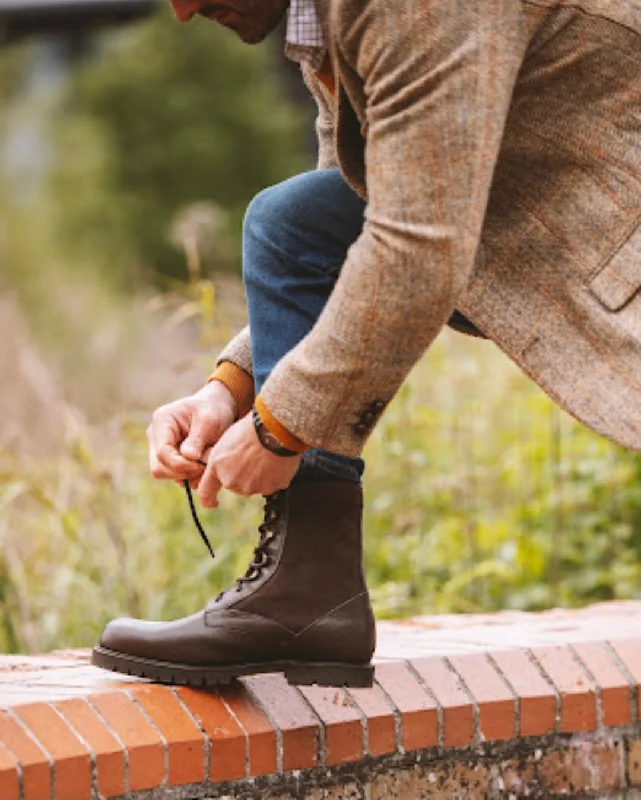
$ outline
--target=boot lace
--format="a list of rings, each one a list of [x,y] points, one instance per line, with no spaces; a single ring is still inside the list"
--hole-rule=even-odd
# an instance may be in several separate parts
[[[276,531],[273,527],[279,518],[280,510],[278,502],[282,493],[278,492],[265,498],[264,520],[258,529],[260,536],[259,544],[254,551],[254,556],[245,575],[236,580],[236,591],[240,592],[245,584],[257,580],[261,575],[264,569],[270,565],[271,561],[269,546],[276,537]]]
[[[186,479],[183,483],[185,488],[192,518],[199,533],[212,558],[215,559],[215,553],[198,516],[194,501],[192,491],[189,483]]]
[[[263,571],[271,562],[271,557],[269,551],[269,546],[276,537],[275,524],[279,520],[280,512],[280,505],[279,501],[283,493],[279,492],[265,497],[264,518],[263,522],[258,529],[260,536],[259,545],[255,548],[253,559],[250,563],[246,573],[236,581],[236,591],[240,592],[245,584],[257,580],[261,575]],[[212,557],[215,558],[214,550],[199,518],[195,505],[191,488],[188,481],[184,481],[184,485],[192,518],[200,536]],[[217,601],[225,594],[224,590],[216,597]]]

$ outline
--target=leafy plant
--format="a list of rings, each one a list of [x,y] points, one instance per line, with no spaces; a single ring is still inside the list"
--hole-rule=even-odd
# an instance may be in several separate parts
[[[275,79],[279,61],[273,42],[256,48],[241,44],[232,33],[200,18],[181,26],[174,20],[168,7],[149,21],[102,39],[97,56],[79,67],[60,100],[55,140],[57,149],[49,189],[49,207],[57,209],[55,228],[62,249],[96,265],[126,284],[136,275],[184,277],[184,259],[172,242],[172,228],[177,217],[194,204],[215,217],[213,251],[205,254],[208,268],[239,270],[237,257],[240,225],[246,206],[257,191],[302,170],[308,162],[301,135],[303,115],[286,95],[282,82]],[[234,245],[227,248],[215,246],[227,239]]]

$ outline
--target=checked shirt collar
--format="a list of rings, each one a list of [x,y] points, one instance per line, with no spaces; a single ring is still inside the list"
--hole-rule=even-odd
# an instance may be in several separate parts
[[[299,63],[307,63],[316,70],[320,69],[327,53],[327,48],[323,31],[316,7],[316,0],[291,0],[288,16],[285,53],[290,59]]]

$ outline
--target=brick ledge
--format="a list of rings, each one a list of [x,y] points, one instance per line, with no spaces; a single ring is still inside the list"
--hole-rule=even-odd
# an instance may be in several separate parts
[[[0,800],[90,800],[101,797],[195,798],[200,797],[323,798],[516,797],[589,796],[640,797],[632,787],[641,786],[641,602],[603,604],[576,611],[428,618],[380,624],[375,687],[370,690],[295,689],[279,675],[254,676],[216,693],[156,685],[103,672],[88,665],[88,651],[62,652],[40,657],[0,656]]]

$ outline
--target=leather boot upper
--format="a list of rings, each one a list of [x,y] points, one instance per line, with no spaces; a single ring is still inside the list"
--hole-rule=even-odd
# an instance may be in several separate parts
[[[165,623],[126,619],[114,620],[103,633],[99,644],[106,649],[156,661],[202,665],[264,662],[281,659],[355,663],[368,663],[375,647],[375,627],[362,567],[362,489],[356,484],[340,481],[299,481],[286,490],[267,498],[264,521],[260,528],[260,540],[247,573],[231,588],[219,594],[201,612],[177,621]]]

